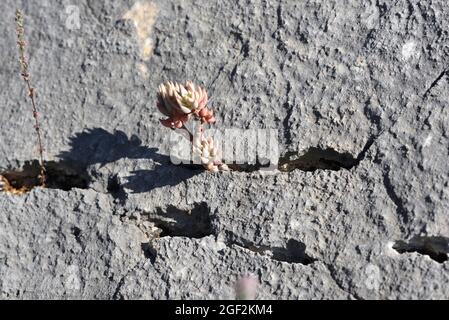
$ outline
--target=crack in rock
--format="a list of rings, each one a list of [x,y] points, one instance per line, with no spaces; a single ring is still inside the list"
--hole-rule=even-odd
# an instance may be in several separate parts
[[[347,290],[340,280],[338,279],[337,275],[337,271],[333,265],[327,265],[326,263],[326,268],[328,269],[330,277],[335,283],[339,289],[347,293],[351,299],[358,300],[364,300],[363,298],[355,293],[351,293],[351,292]]]
[[[137,263],[126,271],[117,283],[117,285],[112,296],[112,299],[115,300],[122,300],[124,299],[122,295],[121,296],[120,291],[122,287],[125,283],[125,280],[126,278],[131,272],[133,270],[137,267],[138,263]]]
[[[403,224],[407,225],[409,221],[409,218],[407,214],[407,209],[405,208],[403,200],[398,196],[391,181],[389,174],[389,169],[387,169],[385,173],[383,175],[383,183],[388,196],[394,204],[396,207],[396,212],[397,216],[401,218],[403,223]]]
[[[233,245],[237,247],[251,251],[257,254],[265,256],[277,261],[289,263],[298,263],[304,265],[308,265],[318,261],[318,260],[307,255],[305,251],[306,247],[304,243],[293,239],[291,239],[287,242],[286,247],[273,247],[265,246],[245,245],[243,246],[236,243],[227,243],[227,246],[231,247]]]
[[[76,242],[84,249],[84,247],[82,239],[82,230],[76,226],[72,226],[71,230],[72,234],[75,238]]]
[[[161,237],[169,236],[172,237],[178,237],[201,238],[213,234],[210,211],[210,207],[204,202],[199,203],[195,203],[192,209],[184,210],[171,205],[164,209],[159,207],[153,212],[143,214],[146,219],[154,224],[158,228],[162,230],[160,236]]]
[[[423,96],[423,99],[426,99],[428,95],[429,95],[432,90],[440,81],[447,73],[449,69],[449,68],[447,68],[443,70],[431,84],[427,90],[425,92]]]
[[[411,253],[415,252],[421,255],[427,255],[433,260],[439,263],[443,263],[449,260],[448,253],[449,255],[449,237],[437,236],[428,237],[424,236],[415,236],[408,241],[398,240],[394,242],[393,249],[401,254],[406,253]]]
[[[286,115],[283,121],[284,133],[284,137],[286,141],[287,145],[292,143],[292,137],[289,123],[292,116],[293,115],[294,107],[295,106],[290,103],[290,93],[292,88],[291,85],[290,81],[287,81],[286,90],[285,96],[286,96],[285,100],[282,106],[286,111]]]
[[[309,256],[306,252],[306,245],[303,243],[294,239],[289,239],[285,247],[258,246],[245,241],[245,244],[235,241],[228,241],[224,242],[227,248],[235,247],[242,250],[247,250],[270,259],[291,264],[301,264],[306,266],[316,262],[319,260]],[[146,258],[150,259],[151,263],[156,262],[157,251],[151,242],[147,243],[143,243],[142,248]]]
[[[341,169],[351,170],[352,168],[357,167],[366,156],[368,152],[381,133],[369,137],[367,141],[357,157],[353,157],[349,152],[339,152],[331,148],[324,149],[316,147],[311,147],[302,155],[296,158],[297,152],[289,152],[279,159],[278,169],[282,172],[289,172],[295,170],[307,171],[328,170],[337,171]],[[270,166],[264,166],[257,164],[253,165],[245,164],[230,164],[229,166],[232,170],[242,172],[253,172]]]
[[[278,169],[282,172],[290,172],[294,170],[308,171],[327,170],[337,171],[341,169],[349,170],[358,165],[365,157],[367,152],[373,144],[377,137],[375,136],[369,139],[362,150],[356,158],[355,158],[348,152],[341,153],[331,148],[323,149],[316,147],[311,147],[302,155],[296,158],[297,152],[289,152],[284,156],[279,159]],[[251,164],[229,164],[228,166],[231,170],[241,172],[252,172],[260,170],[264,168],[270,168],[270,165]]]
[[[213,227],[212,222],[211,211],[208,205],[204,202],[194,204],[192,209],[180,209],[173,206],[169,206],[165,209],[157,208],[154,212],[142,214],[143,218],[152,223],[161,230],[159,237],[185,237],[193,239],[200,239],[211,235],[218,237]],[[305,265],[310,265],[318,260],[306,254],[306,246],[304,243],[294,239],[289,239],[284,247],[267,246],[265,245],[258,246],[246,240],[238,239],[236,235],[229,230],[225,234],[225,245],[230,248],[234,246],[268,257],[274,260],[290,263],[299,263]],[[146,258],[150,259],[154,263],[157,255],[157,251],[153,246],[151,241],[147,243],[142,243],[142,249]]]
[[[89,184],[90,179],[86,171],[72,162],[66,161],[57,162],[53,161],[46,161],[44,164],[46,171],[46,187],[52,189],[60,189],[66,191],[73,189],[71,188],[87,189]],[[40,166],[37,160],[26,161],[21,169],[13,169],[0,172],[0,176],[4,177],[14,189],[28,191],[40,185],[39,179],[38,177],[40,173]]]
[[[295,153],[289,153],[280,159],[279,164],[279,171],[288,172],[298,169],[302,171],[313,171],[321,169],[338,171],[343,168],[348,170],[352,168],[357,161],[350,153],[341,153],[331,148],[323,149],[315,147],[311,147],[302,155],[296,159],[290,159]]]
[[[254,252],[254,253],[268,257],[273,260],[290,263],[297,263],[307,265],[314,263],[319,260],[309,256],[306,252],[306,246],[303,242],[293,239],[288,240],[285,246],[281,247],[262,245],[257,245],[249,241],[240,238],[231,231],[225,231],[225,242],[228,247],[234,246]]]

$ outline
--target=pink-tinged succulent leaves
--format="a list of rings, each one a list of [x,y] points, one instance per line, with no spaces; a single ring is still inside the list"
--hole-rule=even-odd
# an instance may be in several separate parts
[[[195,135],[193,139],[193,153],[195,160],[199,161],[208,171],[216,172],[221,171],[228,171],[229,169],[226,164],[222,163],[221,153],[218,147],[214,142],[213,137],[205,138],[202,133],[202,128]]]
[[[213,112],[206,107],[208,100],[207,91],[199,86],[195,86],[192,82],[187,81],[185,85],[174,83],[169,81],[159,86],[157,94],[157,107],[161,113],[169,118],[161,120],[161,122],[164,126],[172,128],[181,128],[185,122],[187,122],[190,116],[193,116],[203,123],[214,123],[215,119],[213,115]]]

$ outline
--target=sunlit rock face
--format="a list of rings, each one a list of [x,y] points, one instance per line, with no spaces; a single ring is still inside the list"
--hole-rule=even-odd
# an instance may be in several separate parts
[[[29,299],[73,298],[82,299],[234,299],[236,284],[249,275],[257,281],[256,298],[272,299],[437,299],[449,297],[449,161],[449,127],[447,54],[449,7],[444,0],[434,1],[224,1],[165,0],[145,1],[28,1],[6,0],[0,2],[2,39],[0,146],[0,196],[0,298]],[[275,130],[276,166],[267,168],[258,162],[229,163],[230,172],[209,172],[194,164],[173,165],[169,129],[160,125],[161,115],[156,106],[158,86],[168,80],[180,83],[190,80],[205,89],[218,127],[239,130]],[[24,12],[29,70],[36,92],[49,181],[48,188],[30,187],[38,156],[33,118],[19,70],[14,23],[15,8]]]

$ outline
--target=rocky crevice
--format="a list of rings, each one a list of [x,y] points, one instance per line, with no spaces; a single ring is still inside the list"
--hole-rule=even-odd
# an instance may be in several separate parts
[[[164,209],[159,207],[155,211],[144,213],[143,218],[153,223],[157,228],[161,229],[160,237],[170,236],[171,237],[178,237],[201,238],[212,234],[213,232],[209,206],[204,202],[193,204],[192,209],[184,210],[171,205]]]
[[[417,253],[421,255],[425,255],[429,257],[433,260],[439,263],[444,263],[449,260],[449,237],[437,236],[416,236],[407,241],[400,240],[394,241],[393,249],[401,254],[408,253]]]
[[[155,225],[159,228],[162,228],[159,237],[173,237],[174,239],[165,239],[170,242],[180,240],[179,237],[185,238],[181,241],[186,241],[186,238],[193,243],[202,242],[203,237],[209,237],[222,238],[223,235],[218,233],[213,227],[214,218],[216,218],[206,202],[197,202],[188,207],[177,207],[173,206],[156,208],[148,212],[139,212],[140,219],[134,219],[132,214],[126,214],[128,223],[147,221]],[[226,255],[233,252],[230,256],[245,254],[244,251],[250,251],[265,258],[286,263],[291,263],[304,265],[308,265],[316,261],[315,259],[306,254],[306,247],[304,243],[291,239],[287,242],[285,246],[272,247],[264,246],[256,246],[248,242],[243,243],[240,241],[225,236],[225,240],[220,242],[220,250],[222,244]],[[133,275],[135,270],[139,270],[139,263],[121,275],[118,281],[114,283],[112,299],[124,299],[127,297],[126,292],[129,282],[133,282]],[[147,242],[141,244],[142,251],[145,259],[138,262],[141,264],[146,261],[153,265],[157,262],[158,248],[158,237],[153,237]],[[166,299],[171,296],[167,292]],[[313,272],[312,268],[306,272]],[[214,240],[210,238],[206,241]],[[196,227],[197,224],[202,227]],[[192,230],[189,228],[197,228]],[[203,236],[199,235],[203,232]],[[220,251],[216,254],[220,255]],[[266,260],[268,264],[270,260]]]
[[[435,86],[437,86],[441,79],[446,75],[449,70],[449,68],[446,68],[439,74],[427,89],[423,95],[423,99],[426,99],[431,92]]]
[[[46,172],[46,187],[52,189],[58,189],[68,191],[74,188],[87,189],[89,184],[90,179],[86,171],[73,163],[64,161],[59,162],[51,161],[46,161],[44,165]],[[22,168],[6,170],[0,173],[8,182],[11,187],[17,190],[29,191],[35,187],[40,186],[39,180],[40,168],[38,160],[24,162]]]
[[[396,192],[389,175],[389,169],[387,169],[383,174],[383,182],[385,190],[390,200],[392,201],[396,208],[396,211],[397,217],[401,219],[403,224],[401,225],[405,225],[408,224],[409,220],[407,209],[405,207],[404,202],[399,196]],[[402,228],[403,230],[404,232],[404,228]]]
[[[204,201],[193,205],[192,209],[181,209],[171,206],[164,209],[157,207],[155,211],[148,213],[143,213],[142,218],[154,224],[160,231],[159,238],[166,237],[185,237],[193,239],[198,239],[212,235],[219,239],[220,236],[213,226],[212,219],[209,206]],[[274,247],[263,245],[258,245],[246,240],[238,239],[232,231],[224,231],[225,245],[230,248],[234,247],[252,252],[269,258],[273,260],[290,263],[296,263],[308,265],[313,263],[318,260],[306,254],[306,246],[304,243],[294,239],[289,239],[284,246]],[[157,255],[157,251],[151,242],[142,244],[142,249],[145,256],[154,262]]]
[[[342,282],[338,279],[337,275],[337,271],[333,265],[326,265],[327,268],[329,272],[329,274],[331,278],[340,290],[341,290],[348,294],[349,298],[353,300],[364,300],[363,298],[359,296],[355,293],[351,292],[345,288],[345,287]]]
[[[306,245],[303,243],[294,239],[289,239],[284,247],[272,247],[263,245],[259,246],[253,244],[247,243],[243,244],[235,242],[227,242],[227,246],[230,247],[235,246],[241,249],[248,250],[259,255],[261,255],[277,261],[289,263],[296,263],[301,264],[306,266],[318,261],[318,260],[306,254]]]

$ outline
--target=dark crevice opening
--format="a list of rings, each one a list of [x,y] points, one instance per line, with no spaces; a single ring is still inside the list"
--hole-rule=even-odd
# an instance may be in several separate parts
[[[293,239],[289,239],[285,247],[275,247],[271,249],[273,254],[272,258],[275,260],[282,261],[290,263],[300,263],[304,265],[308,265],[318,260],[306,254],[306,245],[299,241]]]
[[[303,171],[328,170],[339,171],[337,170],[344,169],[349,170],[359,165],[365,158],[369,150],[377,139],[378,135],[374,135],[369,137],[359,154],[355,157],[351,154],[347,152],[339,152],[331,148],[321,149],[323,148],[313,147],[309,148],[304,154],[297,158],[295,158],[298,153],[292,152],[288,153],[279,159],[279,171],[289,172],[298,169]]]
[[[142,214],[142,217],[153,223],[158,228],[161,230],[158,238],[167,237],[177,237],[202,238],[213,234],[212,224],[210,210],[209,206],[204,202],[195,203],[191,209],[180,209],[171,205],[166,208],[158,208],[153,212]],[[151,261],[151,263],[155,263],[157,255],[157,251],[153,246],[151,242],[141,243],[141,248],[145,257]]]
[[[337,171],[343,168],[348,170],[360,162],[358,158],[354,158],[350,153],[340,153],[331,148],[323,149],[315,147],[311,147],[302,155],[298,157],[296,152],[289,152],[280,158],[277,166],[271,165],[273,164],[262,165],[258,163],[254,164],[228,164],[228,166],[232,171],[245,172],[252,172],[265,169],[266,170],[272,170],[277,169],[282,172],[289,172],[297,169],[303,171],[313,171],[321,169],[326,170],[332,170]]]
[[[380,133],[369,136],[361,151],[355,156],[348,152],[339,152],[334,149],[329,147],[325,149],[317,147],[309,147],[306,152],[299,156],[298,152],[292,151],[288,152],[279,158],[277,163],[271,163],[269,159],[259,158],[253,163],[242,163],[244,164],[227,163],[228,167],[233,171],[242,172],[252,172],[261,170],[270,171],[277,169],[282,172],[289,172],[297,169],[303,171],[330,170],[337,171],[341,169],[351,170],[353,168],[359,165],[366,157],[371,148],[380,134]],[[267,163],[266,165],[262,165],[261,163]]]
[[[72,162],[62,161],[63,162],[48,161],[44,163],[46,171],[46,183],[45,187],[52,189],[60,189],[66,191],[70,190],[73,188],[87,189],[90,181],[89,177],[85,169],[78,166]],[[8,182],[11,187],[17,190],[29,191],[35,187],[41,186],[38,178],[40,171],[39,161],[26,161],[22,168],[15,170],[7,170],[0,173]]]
[[[122,190],[122,189],[118,180],[117,174],[112,176],[108,177],[107,186],[107,190],[114,198],[118,197]]]
[[[394,204],[396,207],[396,212],[398,216],[401,220],[402,218],[403,225],[407,225],[409,222],[408,212],[403,201],[397,193],[389,176],[390,170],[388,167],[383,175],[383,183],[388,196]]]
[[[295,159],[296,152],[288,153],[279,160],[279,171],[289,172],[298,169],[304,171],[314,171],[320,169],[337,171],[343,168],[349,170],[356,164],[357,160],[349,153],[340,153],[331,148],[323,149],[315,147],[311,147],[301,156]]]
[[[227,246],[231,246],[233,245],[249,250],[253,252],[261,255],[266,256],[274,260],[283,262],[292,263],[298,263],[304,265],[308,265],[318,261],[318,260],[310,256],[306,253],[306,246],[303,242],[293,239],[288,240],[285,246],[281,247],[272,247],[264,245],[256,245],[250,242],[243,239],[238,239],[233,232],[228,231],[226,234],[227,242]]]
[[[171,205],[166,208],[157,208],[155,212],[147,213],[145,214],[148,221],[153,222],[156,227],[162,230],[160,236],[161,237],[169,236],[174,237],[176,236],[194,238],[201,238],[213,234],[210,210],[208,206],[204,201],[200,203],[195,203],[192,209],[184,210]]]
[[[251,164],[227,164],[231,171],[244,172],[249,173],[257,171],[264,169],[277,169],[277,166],[274,167],[269,165]]]
[[[76,240],[78,244],[82,244],[81,235],[81,231],[82,233],[81,229],[75,226],[74,225],[71,229],[71,231]]]
[[[119,179],[117,175],[113,175],[108,177],[107,186],[107,191],[114,199],[118,201],[119,204],[124,205],[125,205],[127,198],[128,197],[126,192],[122,186],[121,185]]]
[[[443,70],[435,79],[427,89],[423,95],[423,99],[426,99],[430,93],[433,89],[447,73],[449,69],[447,68]]]
[[[277,169],[282,172],[289,172],[294,170],[309,171],[309,172],[319,170],[330,170],[337,171],[341,169],[349,170],[358,165],[365,158],[368,151],[374,143],[377,138],[374,136],[369,138],[360,153],[355,157],[347,152],[339,152],[331,148],[321,149],[323,148],[313,147],[309,148],[305,153],[298,157],[297,152],[289,152],[280,158],[277,166],[270,165],[250,164],[228,164],[231,170],[241,172],[252,172],[264,169]]]
[[[449,237],[436,236],[432,237],[419,236],[415,236],[408,241],[399,240],[394,242],[393,248],[400,254],[406,253],[410,253],[415,252],[422,255],[426,255],[435,261],[439,263],[443,263],[448,261],[449,247]]]
[[[143,252],[145,258],[150,260],[151,263],[154,263],[156,259],[157,255],[157,253],[156,249],[152,247],[151,243],[141,243],[141,248]]]

